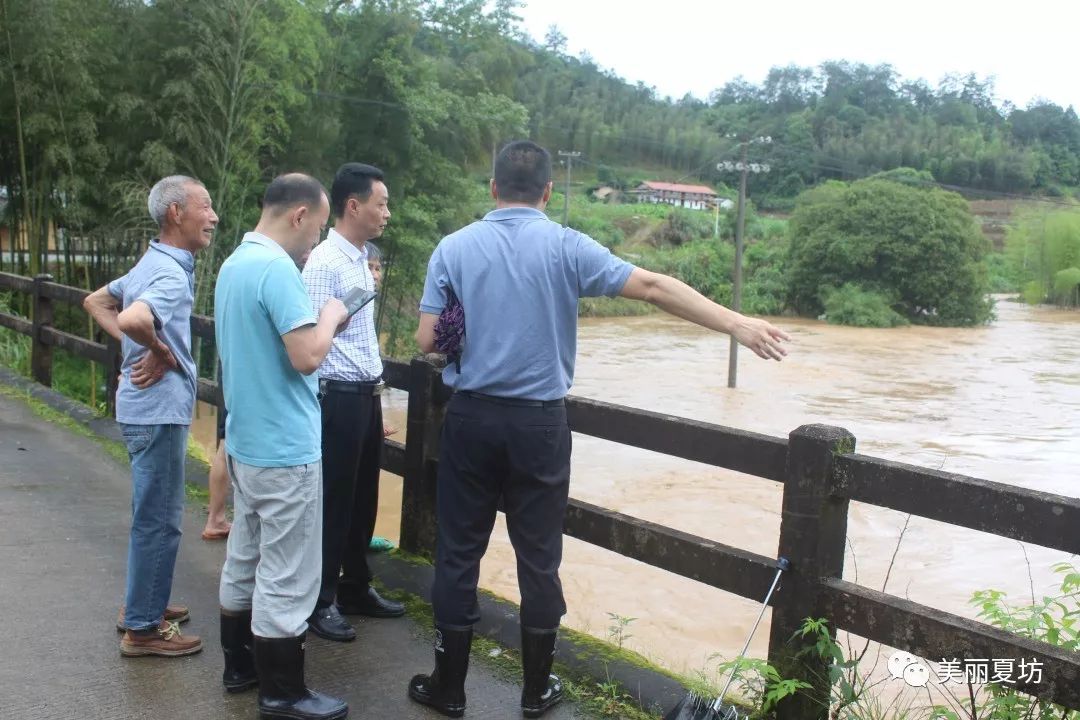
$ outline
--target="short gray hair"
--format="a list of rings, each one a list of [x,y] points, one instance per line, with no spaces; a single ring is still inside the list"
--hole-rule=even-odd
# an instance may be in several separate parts
[[[202,183],[192,177],[180,175],[172,175],[159,180],[150,191],[147,204],[150,216],[161,228],[165,222],[169,206],[176,202],[183,208],[187,198],[188,186],[192,184],[202,186]]]

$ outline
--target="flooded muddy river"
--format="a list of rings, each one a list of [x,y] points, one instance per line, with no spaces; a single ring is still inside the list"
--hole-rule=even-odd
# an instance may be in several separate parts
[[[789,357],[781,363],[763,361],[741,349],[737,390],[726,388],[728,339],[660,314],[633,318],[591,319],[581,321],[574,394],[779,436],[809,422],[839,425],[854,433],[860,453],[1070,496],[1080,493],[1080,313],[998,301],[996,322],[973,330],[915,327],[882,330],[839,327],[805,319],[777,319],[793,336]],[[754,603],[651,568],[568,538],[562,573],[569,609],[564,623],[603,638],[610,636],[616,617],[636,618],[622,629],[624,644],[658,663],[684,673],[711,672],[717,658],[736,655],[756,615]],[[776,483],[575,434],[571,495],[581,500],[769,556],[776,556],[782,491]],[[973,591],[996,587],[1018,602],[1052,588],[1052,563],[1070,558],[1061,553],[913,517],[900,541],[907,515],[853,502],[844,578],[880,590],[890,567],[887,592],[948,611],[974,617],[969,601]],[[501,520],[482,568],[481,586],[516,601],[518,596],[512,551]],[[396,539],[400,508],[400,479],[384,474],[378,532]],[[403,431],[406,395],[395,390],[385,397],[388,420]],[[213,440],[212,414],[204,410],[194,429],[197,437]],[[752,654],[765,655],[769,630],[764,622],[752,646]]]

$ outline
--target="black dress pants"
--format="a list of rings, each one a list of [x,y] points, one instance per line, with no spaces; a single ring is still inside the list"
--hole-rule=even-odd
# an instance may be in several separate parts
[[[557,628],[566,610],[559,573],[562,554],[563,527],[569,487],[571,443],[565,408],[561,401],[539,405],[516,405],[510,401],[458,393],[451,398],[443,427],[437,483],[437,510],[438,528],[433,603],[436,622],[453,627],[468,627],[478,622],[477,587],[481,557],[485,554],[501,498],[509,536],[516,555],[521,604],[520,620],[524,626],[546,629]]]
[[[322,577],[316,608],[328,607],[338,598],[343,605],[358,602],[365,598],[372,577],[367,562],[367,553],[373,535],[378,505],[378,489],[383,439],[383,422],[380,396],[331,390],[324,391],[321,399],[322,421],[323,498]]]

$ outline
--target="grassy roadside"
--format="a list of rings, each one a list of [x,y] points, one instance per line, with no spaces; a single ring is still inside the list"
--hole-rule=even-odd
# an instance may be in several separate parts
[[[621,718],[627,720],[656,720],[659,716],[640,707],[631,695],[609,677],[603,681],[581,675],[557,662],[553,670],[562,679],[567,699],[577,704],[582,711],[585,718]],[[509,681],[520,683],[521,671],[520,653],[502,646],[492,640],[481,635],[474,635],[470,662],[479,663],[491,670],[499,677]],[[431,606],[420,597],[404,591],[381,588],[379,592],[406,605],[406,614],[430,635],[434,620]],[[573,631],[560,630],[560,635],[576,635]]]
[[[588,718],[623,718],[627,720],[655,720],[661,716],[642,707],[632,695],[609,674],[603,678],[589,676],[557,662],[553,671],[562,679],[567,698],[578,705]],[[560,637],[580,648],[579,657],[588,656],[599,658],[605,667],[616,661],[666,675],[680,681],[685,680],[655,665],[639,654],[586,634],[564,627],[560,631]],[[474,635],[471,660],[491,669],[499,676],[511,681],[520,682],[521,661],[519,652],[505,647],[484,636]],[[402,590],[393,590],[379,586],[380,592],[405,604],[407,614],[429,634],[435,620],[431,606],[421,597]],[[393,551],[394,559],[414,565],[431,565],[427,560],[404,552],[400,548]],[[504,599],[481,589],[481,593],[498,600]]]
[[[0,393],[7,397],[23,402],[35,415],[53,424],[58,425],[71,432],[91,440],[100,446],[112,457],[117,461],[125,465],[129,465],[129,458],[126,450],[121,443],[101,437],[85,426],[65,413],[51,407],[25,390],[0,385]]]
[[[91,440],[103,449],[112,458],[125,467],[129,467],[130,462],[126,448],[119,442],[102,437],[64,412],[54,409],[25,390],[0,385],[0,394],[22,402],[36,415],[46,421],[59,426],[75,434]],[[209,501],[208,487],[187,481],[186,486],[186,498],[188,502],[200,504],[204,510]],[[209,462],[204,451],[189,438],[188,447],[188,457],[209,469]]]
[[[624,718],[628,720],[655,720],[660,716],[641,707],[637,700],[608,673],[602,678],[583,674],[558,662],[555,670],[563,680],[567,697],[579,707],[587,718]],[[122,466],[126,468],[129,462],[126,448],[119,442],[103,438],[84,424],[65,413],[50,406],[24,389],[0,385],[0,394],[22,402],[38,417],[94,442]],[[661,673],[682,680],[638,654],[583,633],[563,627],[560,634],[579,648],[579,657],[599,658],[606,670],[610,663],[619,662]],[[516,683],[520,681],[520,654],[482,636],[474,638],[473,659],[496,672],[499,676]],[[405,603],[409,614],[428,634],[433,624],[433,616],[431,606],[420,597],[406,592],[381,589],[388,595]],[[204,512],[208,499],[207,487],[188,482],[186,489],[186,502],[201,505]],[[189,458],[206,465],[208,460],[197,444],[189,444]],[[429,564],[426,560],[395,550],[395,559],[413,564]]]

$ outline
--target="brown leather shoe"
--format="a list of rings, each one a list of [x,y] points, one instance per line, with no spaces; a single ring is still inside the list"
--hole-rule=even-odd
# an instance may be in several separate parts
[[[120,654],[125,657],[154,656],[173,657],[193,654],[202,650],[202,640],[197,636],[182,636],[177,623],[163,621],[156,631],[151,633],[135,633],[130,630],[126,631],[120,643]]]
[[[163,619],[168,622],[179,623],[187,622],[190,618],[189,610],[186,606],[169,604],[166,608]],[[118,632],[123,632],[127,630],[124,624],[125,606],[121,605],[117,620],[116,628]]]

